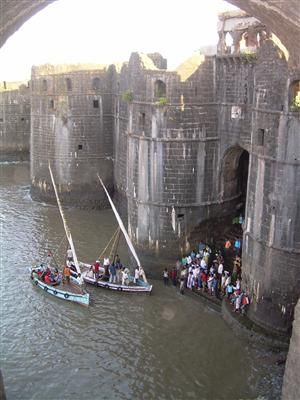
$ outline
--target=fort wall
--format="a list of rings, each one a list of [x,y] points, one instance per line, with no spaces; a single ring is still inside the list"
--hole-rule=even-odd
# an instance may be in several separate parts
[[[30,136],[30,90],[27,84],[2,82],[0,86],[0,161],[29,160]]]
[[[174,71],[166,70],[166,60],[157,53],[150,54],[134,53],[118,72],[115,66],[42,66],[33,68],[31,87],[31,192],[34,200],[55,201],[48,170],[48,162],[52,165],[63,204],[85,207],[106,207],[107,202],[96,176],[99,171],[109,191],[114,193],[133,242],[145,254],[157,255],[157,259],[174,258],[189,251],[191,233],[202,221],[230,215],[242,204],[245,209],[243,252],[243,286],[254,300],[248,315],[259,324],[286,334],[290,330],[293,310],[299,293],[297,282],[297,261],[300,249],[299,222],[300,175],[299,171],[300,145],[299,139],[300,71],[288,65],[285,52],[272,39],[272,35],[258,22],[247,16],[230,17],[222,21],[217,55],[208,56],[198,53],[194,55]],[[287,265],[282,277],[282,264]],[[228,42],[228,33],[233,43]]]
[[[31,191],[33,198],[46,201],[55,200],[48,169],[48,162],[52,165],[63,203],[83,207],[104,207],[108,204],[106,198],[99,186],[97,172],[101,175],[111,192],[113,188],[113,163],[112,159],[113,151],[113,86],[115,69],[97,66],[46,66],[32,68],[31,119],[31,178],[32,182]]]

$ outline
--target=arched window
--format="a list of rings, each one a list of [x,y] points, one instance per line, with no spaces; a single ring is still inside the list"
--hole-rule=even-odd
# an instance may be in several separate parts
[[[159,80],[156,80],[154,86],[154,97],[160,98],[162,97],[166,97],[166,85],[163,81]]]
[[[241,39],[239,43],[240,51],[242,52],[248,49],[249,45],[249,36],[247,32],[244,32],[241,37]]]
[[[72,82],[70,78],[66,78],[66,87],[68,91],[71,91],[72,89]]]
[[[292,82],[292,83],[290,87],[290,109],[293,111],[300,110],[300,80],[299,80]]]
[[[42,82],[42,89],[43,91],[47,91],[47,80],[44,79]]]
[[[233,52],[233,38],[230,32],[227,32],[225,36],[225,52],[230,54],[231,53]]]
[[[97,77],[95,77],[92,82],[92,89],[95,90],[99,90],[100,88],[100,79]]]

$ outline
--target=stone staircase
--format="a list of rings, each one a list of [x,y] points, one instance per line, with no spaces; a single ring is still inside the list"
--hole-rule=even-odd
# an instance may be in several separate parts
[[[192,231],[189,237],[190,248],[197,250],[199,242],[201,242],[209,245],[214,253],[215,252],[221,249],[224,258],[226,270],[232,271],[233,267],[233,261],[235,257],[234,247],[234,243],[236,239],[242,240],[243,232],[241,224],[237,223],[232,224],[238,220],[236,215],[226,217],[211,219],[200,224]],[[228,239],[232,242],[232,247],[224,252],[224,244]]]

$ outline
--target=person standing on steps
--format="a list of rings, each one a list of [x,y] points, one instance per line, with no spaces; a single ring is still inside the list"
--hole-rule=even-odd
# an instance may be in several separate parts
[[[185,281],[184,277],[181,277],[180,280],[180,286],[179,290],[180,288],[180,292],[183,296],[184,293]]]
[[[169,279],[169,275],[168,270],[166,267],[163,272],[163,277],[164,285],[168,285]]]

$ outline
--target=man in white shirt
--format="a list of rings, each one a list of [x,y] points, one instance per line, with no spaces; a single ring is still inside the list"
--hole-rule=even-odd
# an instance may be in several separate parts
[[[204,270],[207,268],[207,264],[204,258],[204,256],[201,260],[200,264],[200,268]]]
[[[218,273],[219,277],[221,277],[223,272],[223,268],[224,268],[222,263],[220,263],[218,267]]]
[[[73,254],[71,248],[69,247],[67,251],[67,260],[71,262],[72,260],[73,262]]]

